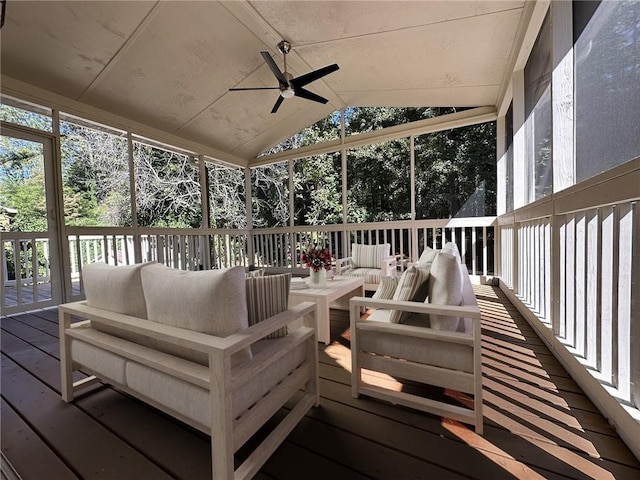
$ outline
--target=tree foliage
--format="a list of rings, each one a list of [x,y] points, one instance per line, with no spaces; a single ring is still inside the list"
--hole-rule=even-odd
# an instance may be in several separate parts
[[[210,213],[210,223],[212,228],[236,228],[243,229],[247,228],[247,219],[245,202],[246,198],[244,176],[242,169],[233,168],[212,164],[207,164]]]
[[[416,218],[446,218],[454,216],[495,215],[496,177],[495,122],[417,136],[414,140],[415,164]],[[65,218],[67,225],[129,226],[132,222],[128,142],[121,132],[64,121],[60,124]],[[286,162],[251,169],[253,227],[288,226],[291,214],[296,225],[320,225],[343,222],[342,153],[338,151],[296,160],[293,165],[293,212],[289,213],[289,168]],[[201,227],[202,219],[199,169],[194,159],[186,155],[135,141],[133,147],[135,196],[138,225],[153,227]],[[410,138],[400,138],[347,150],[347,220],[352,223],[411,219]],[[4,148],[8,138],[3,137],[1,203],[5,206],[18,209],[22,215],[14,223],[16,229],[33,230],[46,228],[46,211],[41,153],[28,146]],[[215,228],[247,228],[244,170],[206,164],[211,226]],[[434,108],[353,108],[344,111],[344,125],[346,133],[352,135],[451,113],[456,109]],[[338,138],[341,125],[341,112],[335,112],[273,148],[268,153],[310,145]]]
[[[185,155],[135,142],[134,149],[137,218],[139,226],[159,227],[198,228],[202,223],[201,199],[198,167],[193,159]]]

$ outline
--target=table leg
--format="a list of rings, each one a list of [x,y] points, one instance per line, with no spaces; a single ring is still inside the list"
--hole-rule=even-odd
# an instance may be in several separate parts
[[[330,340],[330,316],[329,303],[328,299],[325,297],[321,299],[318,299],[316,309],[317,333],[318,341],[322,342],[327,345],[329,344]]]

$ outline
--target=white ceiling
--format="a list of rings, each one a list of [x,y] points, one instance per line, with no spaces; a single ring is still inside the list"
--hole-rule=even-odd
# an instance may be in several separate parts
[[[518,33],[525,0],[471,1],[183,1],[7,1],[6,20],[1,32],[1,74],[244,159],[249,159],[337,109],[347,106],[496,106]],[[308,89],[330,100],[326,106],[295,97],[285,101],[276,114],[269,113],[279,93],[275,91],[228,92],[230,87],[278,86],[259,52],[269,50],[282,70],[282,59],[275,46],[281,38],[290,41],[294,49],[288,57],[288,70],[294,77],[336,62],[340,70],[308,85]]]

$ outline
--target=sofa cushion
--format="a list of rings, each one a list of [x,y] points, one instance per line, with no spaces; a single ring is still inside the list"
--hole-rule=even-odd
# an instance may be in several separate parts
[[[371,298],[378,299],[391,300],[393,297],[399,283],[401,277],[394,277],[384,276],[380,278],[380,282],[377,289]]]
[[[244,268],[238,267],[218,270],[186,271],[169,268],[159,263],[142,270],[142,283],[147,310],[148,319],[156,322],[222,337],[226,337],[248,327],[246,296],[246,282]],[[154,348],[206,365],[208,364],[207,354],[159,341],[153,341]],[[252,357],[248,348],[234,356],[234,363],[242,362]]]
[[[206,427],[211,427],[211,408],[209,391],[185,381],[152,368],[129,360],[126,364],[126,372],[127,386],[134,391]],[[264,396],[268,392],[304,361],[306,350],[306,344],[300,344],[268,369],[252,377],[245,383],[239,386],[233,396],[233,418],[237,417],[250,407],[261,400]],[[280,339],[264,340],[261,342],[272,342],[287,341]]]
[[[158,263],[142,272],[142,283],[149,321],[150,320],[169,325],[223,337],[230,335],[248,327],[246,301],[246,291],[244,269],[240,267],[216,270],[188,271],[170,268]]]
[[[403,301],[411,301],[424,302],[428,293],[429,270],[414,266],[412,266],[403,272],[392,300]],[[393,310],[390,319],[390,323],[399,323],[406,314],[398,310]]]
[[[141,269],[154,264],[152,263],[137,264],[125,266],[114,266],[101,262],[97,262],[83,266],[82,273],[82,281],[87,305],[97,308],[145,319],[147,318],[146,306],[141,281]]]
[[[125,360],[119,355],[82,341],[81,340],[71,339],[70,350],[71,348],[71,359],[105,380],[113,382],[117,384],[125,385]]]
[[[351,257],[351,261],[353,268],[375,268],[380,269],[384,260],[390,256],[391,247],[389,243],[380,244],[378,245],[363,245],[352,243]]]
[[[429,302],[436,305],[460,305],[462,298],[462,278],[460,270],[460,262],[458,257],[444,252],[439,252],[432,264],[430,273],[429,288]],[[456,331],[459,321],[459,317],[440,315],[430,315],[431,328],[442,330],[447,330]]]
[[[291,274],[278,274],[280,275],[261,276],[246,278],[246,297],[249,327],[277,314],[287,310],[288,306],[288,298],[291,280]],[[277,338],[287,335],[287,327],[283,327],[265,338]]]

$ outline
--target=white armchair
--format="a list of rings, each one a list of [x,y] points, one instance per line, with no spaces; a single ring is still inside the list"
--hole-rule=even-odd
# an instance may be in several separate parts
[[[389,243],[374,245],[362,245],[353,243],[351,250],[351,256],[336,260],[336,273],[340,276],[349,276],[362,277],[364,280],[364,286],[365,290],[373,291],[377,290],[381,276],[388,276],[395,277],[397,274],[397,261],[396,257],[391,255],[391,247]]]
[[[355,398],[363,394],[474,425],[477,433],[483,434],[481,353],[481,316],[466,268],[454,255],[445,254],[431,265],[412,266],[404,273],[392,298],[373,298],[355,297],[350,300],[352,369],[352,393]],[[474,397],[461,395],[463,406],[368,384],[363,377],[363,369],[384,373],[400,379],[451,389]],[[360,319],[362,307],[376,310],[366,319]],[[402,292],[409,293],[402,298]],[[424,295],[429,295],[425,302]]]

